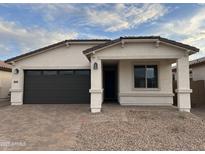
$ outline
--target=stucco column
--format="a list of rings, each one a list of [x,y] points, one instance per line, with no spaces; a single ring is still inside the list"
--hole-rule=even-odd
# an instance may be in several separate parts
[[[103,99],[103,95],[102,82],[102,64],[101,60],[93,57],[91,57],[91,87],[90,91],[91,97],[91,103],[90,105],[92,114],[93,113],[100,112],[101,110],[102,103]],[[94,67],[95,64],[95,69]]]
[[[193,91],[190,88],[189,70],[189,62],[188,55],[185,56],[178,59],[177,60],[177,90],[176,88],[177,95],[178,107],[179,111],[183,111],[190,112],[191,105],[190,94]]]
[[[12,78],[11,91],[10,89],[11,93],[11,105],[22,105],[23,103],[23,91],[24,77],[24,73],[23,69],[14,67],[12,70]],[[18,74],[14,74],[14,70],[17,69],[19,70]]]

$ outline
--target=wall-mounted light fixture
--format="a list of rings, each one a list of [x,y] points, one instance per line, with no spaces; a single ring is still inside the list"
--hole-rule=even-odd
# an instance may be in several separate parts
[[[160,41],[158,39],[156,42],[156,48],[158,48],[160,43]]]
[[[18,74],[19,73],[19,69],[15,68],[17,69],[14,69],[14,74]]]
[[[69,41],[68,43],[67,41],[65,44],[66,47],[69,47],[70,45]]]
[[[95,62],[93,65],[93,69],[96,70],[98,69],[98,64]]]

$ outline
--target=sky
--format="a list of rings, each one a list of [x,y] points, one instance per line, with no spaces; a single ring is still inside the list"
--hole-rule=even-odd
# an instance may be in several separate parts
[[[200,48],[200,52],[190,57],[190,60],[205,56],[205,4],[156,4],[149,3],[145,4],[140,4],[0,4],[0,60],[4,60],[48,45],[68,39],[114,39],[123,36],[149,36],[154,35],[163,37],[198,47]]]

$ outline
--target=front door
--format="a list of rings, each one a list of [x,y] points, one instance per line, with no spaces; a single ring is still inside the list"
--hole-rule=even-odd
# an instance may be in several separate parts
[[[104,83],[103,81],[104,95],[104,102],[117,102],[118,98],[117,100],[117,88],[118,90],[117,83],[118,83],[117,76],[118,75],[117,70],[117,65],[105,65],[103,68],[103,79]]]

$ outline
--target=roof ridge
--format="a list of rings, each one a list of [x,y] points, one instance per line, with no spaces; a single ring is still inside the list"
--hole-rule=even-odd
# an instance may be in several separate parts
[[[123,38],[122,37],[112,40],[109,41],[98,45],[94,46],[83,51],[84,54],[88,53],[87,52],[91,50],[95,50],[102,47],[111,45],[112,44],[121,40]]]
[[[64,41],[101,41],[112,40],[110,39],[68,39],[66,40]]]
[[[198,52],[199,50],[199,49],[193,46],[172,40],[160,36],[156,36],[150,35],[152,36],[122,36],[118,38],[112,40],[110,39],[72,39],[66,40],[59,42],[43,47],[36,50],[31,51],[20,55],[6,60],[5,62],[9,62],[15,60],[19,58],[22,58],[26,56],[31,55],[35,53],[50,49],[59,45],[71,42],[71,43],[77,41],[86,41],[106,41],[103,43],[101,43],[97,45],[87,49],[83,51],[84,54],[88,54],[96,50],[100,49],[104,47],[109,46],[121,41],[123,39],[158,39],[160,41],[170,44],[172,44],[179,47],[184,48],[188,50],[190,50],[194,52]]]
[[[92,52],[93,51],[100,49],[104,47],[109,46],[116,43],[117,40],[118,42],[123,39],[158,39],[160,41],[167,43],[172,44],[174,45],[182,48],[186,48],[195,52],[198,52],[199,50],[199,49],[193,46],[172,40],[159,36],[122,36],[118,38],[105,43],[101,44],[98,45],[87,49],[83,51],[84,54],[88,54]]]
[[[5,61],[5,62],[9,62],[14,60],[20,58],[36,53],[46,50],[48,50],[57,46],[65,44],[66,42],[70,43],[68,42],[73,42],[77,41],[81,42],[80,41],[84,42],[83,41],[87,42],[85,41],[111,41],[109,40],[105,40],[107,39],[102,40],[98,39],[100,40],[95,40],[91,39],[93,40],[89,39],[90,40],[86,39],[88,40],[77,39],[79,40],[75,39],[77,40],[73,39],[69,39],[71,40],[65,40],[52,44],[48,45],[38,49],[34,50],[31,51],[17,56],[12,58],[10,58],[6,60]]]

